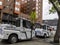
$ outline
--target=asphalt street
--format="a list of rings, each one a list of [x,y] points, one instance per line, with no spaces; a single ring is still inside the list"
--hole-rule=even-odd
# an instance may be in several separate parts
[[[0,45],[60,45],[58,44],[53,44],[51,41],[54,39],[52,38],[45,38],[47,39],[41,38],[35,38],[32,40],[22,41],[18,41],[18,42],[13,44],[9,44],[7,40],[3,41],[5,40],[1,41],[0,40]]]

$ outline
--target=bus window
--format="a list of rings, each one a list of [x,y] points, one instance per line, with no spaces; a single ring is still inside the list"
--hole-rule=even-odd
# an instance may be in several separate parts
[[[47,28],[48,30],[50,26],[47,26]]]
[[[30,21],[26,21],[26,26],[27,28],[31,28],[31,24],[32,25]]]
[[[26,20],[23,20],[23,27],[27,28],[31,28],[31,22]]]
[[[20,18],[18,21],[17,19],[15,25],[18,27],[20,27]]]
[[[23,20],[23,27],[26,27],[26,22],[27,21]]]
[[[42,26],[38,23],[35,23],[35,28],[40,28]]]
[[[43,25],[42,28],[46,30],[46,25]]]

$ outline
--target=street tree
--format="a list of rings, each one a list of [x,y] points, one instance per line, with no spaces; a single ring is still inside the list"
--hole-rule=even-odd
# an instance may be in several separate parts
[[[36,12],[34,10],[32,13],[31,11],[30,18],[31,22],[34,24],[36,20]]]
[[[52,7],[50,11],[50,13],[54,13],[57,12],[58,16],[58,21],[57,28],[54,38],[54,43],[59,43],[60,31],[60,0],[49,0],[49,1],[52,5]]]
[[[32,11],[30,15],[30,19],[32,24],[31,27],[31,39],[32,37],[32,30],[34,25],[36,21],[36,12],[34,11]]]

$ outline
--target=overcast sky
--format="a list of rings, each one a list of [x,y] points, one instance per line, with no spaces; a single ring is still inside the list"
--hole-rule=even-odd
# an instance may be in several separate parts
[[[50,4],[48,4],[48,0],[43,0],[43,20],[49,19],[53,19],[58,18],[57,13],[53,14],[49,14]]]

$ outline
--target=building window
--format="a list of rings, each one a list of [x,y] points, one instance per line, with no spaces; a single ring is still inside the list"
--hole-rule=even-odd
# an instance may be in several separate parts
[[[0,1],[0,5],[2,5],[2,1]]]
[[[40,6],[39,7],[40,9]]]
[[[38,7],[36,7],[36,10],[38,10]]]
[[[32,0],[34,1],[36,0]]]
[[[6,0],[8,1],[10,0]]]
[[[15,10],[17,11],[21,10],[19,8],[15,7]]]
[[[27,0],[25,0],[25,3],[27,3]]]
[[[29,1],[31,0],[27,0]]]
[[[38,2],[38,0],[35,1]]]
[[[40,13],[40,8],[39,11]]]
[[[16,5],[20,5],[20,3],[19,2],[15,2]]]
[[[25,0],[21,0],[23,1]]]
[[[41,2],[41,0],[38,1]]]
[[[38,14],[38,11],[36,11],[36,14]]]

